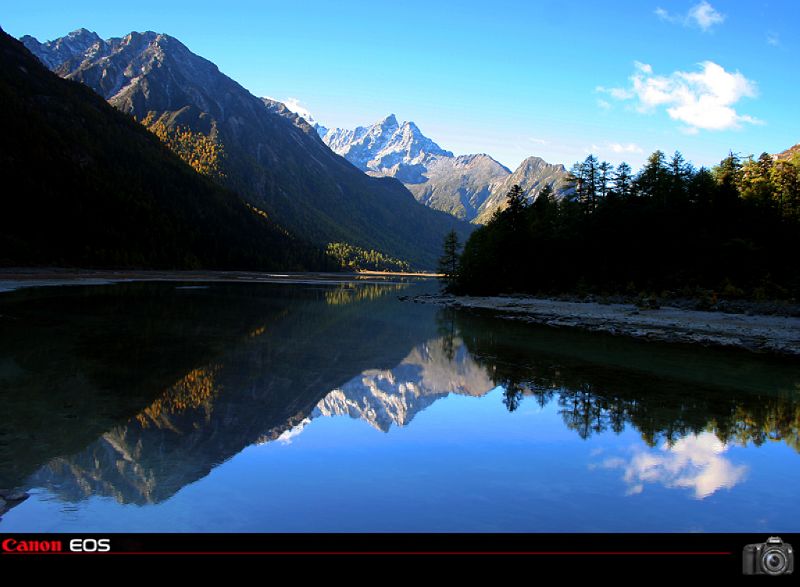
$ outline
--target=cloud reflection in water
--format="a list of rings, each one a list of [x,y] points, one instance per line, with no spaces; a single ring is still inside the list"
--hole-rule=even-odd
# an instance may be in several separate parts
[[[693,490],[695,498],[703,499],[723,488],[730,489],[745,479],[749,467],[742,465],[735,465],[723,455],[730,448],[709,432],[704,432],[700,434],[687,436],[670,445],[665,442],[657,449],[647,451],[637,448],[632,458],[628,460],[618,457],[607,458],[600,464],[600,468],[624,470],[623,478],[628,486],[627,495],[641,494],[646,483],[658,483],[668,488],[687,488]]]

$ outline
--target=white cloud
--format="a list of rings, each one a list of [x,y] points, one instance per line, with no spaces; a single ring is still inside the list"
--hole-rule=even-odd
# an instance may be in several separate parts
[[[618,154],[629,153],[642,153],[643,149],[638,145],[634,143],[623,144],[619,143],[608,143],[608,146],[611,151]]]
[[[646,484],[660,484],[668,488],[684,488],[691,489],[697,499],[703,499],[723,488],[731,488],[742,481],[746,476],[748,469],[745,465],[735,465],[722,455],[729,449],[712,433],[704,432],[680,439],[671,446],[665,443],[660,447],[660,451],[637,451],[632,458],[628,460],[617,457],[611,457],[604,460],[600,466],[607,469],[620,469],[624,471],[623,478],[628,486],[627,495],[642,493]]]
[[[666,10],[658,6],[654,12],[662,20],[670,22],[675,22],[675,17]]]
[[[774,32],[768,32],[766,39],[767,44],[775,47],[780,45],[780,38],[778,33]]]
[[[291,111],[297,114],[303,118],[309,123],[313,125],[316,121],[310,111],[300,103],[299,99],[292,97],[281,99],[269,97],[268,98],[282,103]]]
[[[598,107],[599,107],[604,110],[609,110],[613,107],[612,106],[607,100],[602,99],[598,99],[597,102]]]
[[[545,139],[533,137],[529,137],[529,140],[534,143],[541,145],[548,145],[549,141],[545,140]]]
[[[606,88],[599,86],[596,91],[603,92],[619,100],[635,100],[636,109],[644,113],[651,112],[659,107],[664,107],[671,118],[686,125],[684,131],[694,135],[698,130],[724,130],[738,128],[744,123],[753,124],[761,123],[756,118],[736,112],[734,105],[743,98],[757,96],[756,84],[737,71],[729,72],[714,62],[706,61],[700,64],[700,71],[691,72],[677,71],[667,76],[654,75],[651,65],[635,62],[635,73],[630,77],[631,85],[627,88]]]
[[[695,26],[706,32],[710,31],[715,25],[720,24],[725,20],[726,16],[718,11],[706,0],[702,1],[692,6],[685,15],[679,14],[673,14],[660,7],[656,8],[654,12],[661,20],[676,24],[681,24],[685,26]]]
[[[622,100],[629,99],[633,97],[633,93],[627,89],[621,88],[607,88],[603,86],[598,86],[594,89],[597,92],[610,94],[614,99]]]
[[[715,25],[720,24],[725,20],[725,16],[713,8],[707,1],[704,0],[691,8],[687,16],[692,20],[704,31],[708,31]]]
[[[593,144],[588,148],[584,148],[584,152],[587,154],[594,154],[602,159],[610,153],[617,155],[641,154],[644,152],[642,147],[635,143],[606,142],[603,145]],[[618,159],[618,157],[610,157],[612,161]]]

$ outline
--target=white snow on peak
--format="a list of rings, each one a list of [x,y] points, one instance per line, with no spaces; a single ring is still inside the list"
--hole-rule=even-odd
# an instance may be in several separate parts
[[[300,103],[299,99],[293,97],[289,97],[285,99],[280,99],[267,96],[266,98],[275,101],[283,103],[287,109],[303,118],[312,126],[320,126],[310,111]]]
[[[432,140],[424,136],[414,122],[407,121],[399,122],[393,113],[383,119],[368,127],[358,127],[353,130],[338,128],[327,130],[322,137],[325,143],[335,152],[345,157],[363,170],[378,172],[397,166],[414,166],[427,163],[433,158],[442,156],[453,157],[452,153],[443,149]]]

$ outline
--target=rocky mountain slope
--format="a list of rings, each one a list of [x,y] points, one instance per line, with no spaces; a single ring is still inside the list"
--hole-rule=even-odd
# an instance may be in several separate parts
[[[800,144],[797,144],[778,154],[774,155],[775,159],[788,161],[792,159],[795,155],[800,155]]]
[[[117,111],[88,88],[59,78],[45,68],[22,44],[0,30],[0,126],[0,173],[3,178],[0,221],[0,265],[47,265],[54,266],[182,268],[325,268],[323,253],[287,235],[284,230],[250,210],[239,197],[199,175],[166,148],[152,133]],[[85,50],[92,39],[81,33],[53,45],[49,63],[62,64],[74,53]]]
[[[384,119],[368,127],[359,127],[354,130],[335,128],[316,127],[326,144],[334,151],[370,175],[395,177],[404,183],[418,201],[430,207],[471,222],[484,223],[490,219],[495,210],[504,206],[506,195],[512,185],[520,184],[532,200],[547,184],[559,194],[567,172],[562,165],[551,165],[536,157],[526,159],[514,173],[488,155],[484,154],[455,156],[424,135],[413,122],[398,122],[393,114]]]
[[[534,199],[546,185],[552,188],[556,195],[568,193],[568,189],[565,184],[567,174],[563,164],[550,164],[538,157],[529,157],[523,161],[513,173],[505,178],[502,183],[494,187],[489,197],[483,202],[478,211],[474,222],[483,224],[489,221],[496,210],[504,209],[506,202],[506,195],[513,185],[519,185],[527,195],[529,199]]]
[[[103,40],[86,31],[77,31],[63,38],[43,44],[30,37],[22,37],[27,47],[60,76],[85,83],[120,110],[141,120],[148,116],[170,128],[184,127],[209,135],[222,144],[226,155],[224,162],[224,183],[289,230],[315,243],[346,242],[411,261],[418,267],[434,267],[445,233],[455,229],[464,239],[472,229],[450,216],[418,204],[402,184],[392,179],[368,177],[329,149],[306,121],[274,102],[255,97],[207,60],[196,55],[172,36],[150,32]]]

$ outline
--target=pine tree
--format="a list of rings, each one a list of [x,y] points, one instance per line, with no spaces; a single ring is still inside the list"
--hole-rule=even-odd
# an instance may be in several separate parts
[[[741,183],[742,167],[741,161],[738,155],[730,151],[728,156],[720,162],[718,166],[714,168],[713,173],[718,186],[717,190],[715,206],[718,210],[727,212],[730,208],[736,205],[738,201],[739,195],[738,187]]]
[[[680,152],[676,150],[669,164],[668,171],[670,182],[668,194],[668,202],[672,204],[680,202],[686,201],[689,181],[693,173],[692,165],[688,164]]]
[[[612,165],[605,160],[598,165],[598,189],[599,195],[603,200],[607,197],[612,175],[614,169]]]
[[[527,206],[525,195],[520,185],[514,184],[507,194],[507,211],[509,216],[516,218],[520,216]]]
[[[579,202],[584,203],[586,199],[586,192],[585,171],[583,162],[576,162],[570,170],[567,180],[567,184],[575,190],[575,199]]]
[[[452,230],[446,235],[443,245],[443,255],[440,257],[438,265],[438,272],[443,275],[442,281],[445,283],[445,289],[450,289],[458,276],[458,268],[461,245],[458,238],[456,231]]]
[[[665,154],[661,151],[657,150],[649,156],[645,165],[639,173],[636,180],[637,190],[640,196],[648,197],[664,204],[669,185]]]
[[[626,162],[622,162],[617,168],[616,172],[614,175],[614,191],[616,195],[623,199],[629,198],[632,194],[632,183],[633,179],[632,172],[632,168]]]
[[[762,206],[774,203],[774,187],[772,173],[774,162],[771,156],[766,153],[762,153],[756,161],[752,156],[745,161],[742,167],[742,172],[740,177],[739,190],[743,198],[757,203]]]
[[[771,171],[772,180],[775,190],[775,198],[784,215],[788,217],[800,217],[800,166],[794,165],[788,161],[777,161]]]
[[[587,209],[590,213],[596,207],[598,190],[598,178],[599,180],[598,160],[593,154],[589,154],[583,162],[585,182],[585,201]]]

